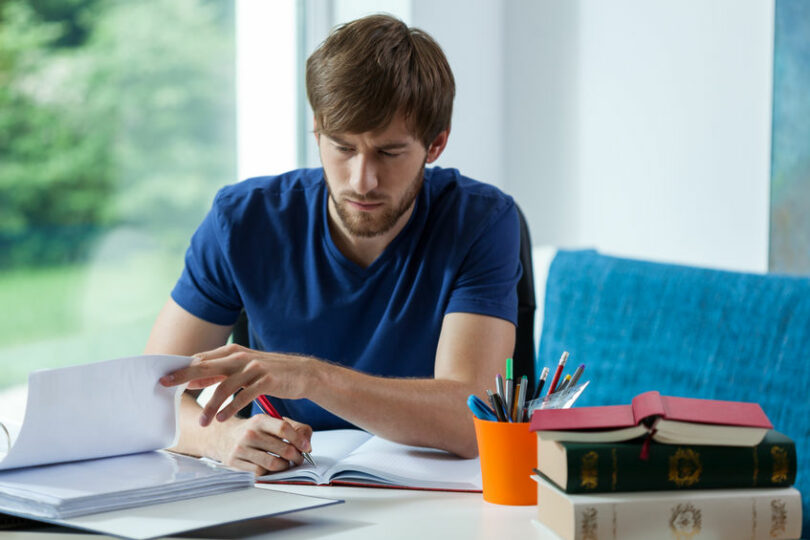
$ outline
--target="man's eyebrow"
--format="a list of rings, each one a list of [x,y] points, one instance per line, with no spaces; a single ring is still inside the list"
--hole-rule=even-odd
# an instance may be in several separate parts
[[[331,139],[334,142],[341,146],[354,146],[334,135],[327,135],[327,137]]]
[[[408,142],[403,141],[399,142],[392,142],[381,145],[376,148],[382,150],[393,150],[406,148],[411,144]]]
[[[396,150],[406,148],[410,146],[410,142],[406,141],[391,141],[375,147],[379,150]],[[332,135],[327,135],[330,139],[339,145],[349,147],[354,147],[354,145],[342,139],[338,136]]]

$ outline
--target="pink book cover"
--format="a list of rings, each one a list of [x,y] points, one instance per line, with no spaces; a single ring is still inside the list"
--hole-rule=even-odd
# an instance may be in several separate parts
[[[645,417],[658,416],[671,420],[687,422],[749,427],[768,428],[773,427],[759,404],[750,402],[741,402],[662,396],[656,391],[650,391],[637,395],[632,401],[632,405],[612,405],[608,406],[537,410],[533,413],[529,429],[533,431],[546,430],[605,430],[631,427],[640,423]]]

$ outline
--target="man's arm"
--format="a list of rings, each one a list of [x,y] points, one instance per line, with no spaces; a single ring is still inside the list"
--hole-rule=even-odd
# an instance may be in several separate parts
[[[221,383],[200,416],[200,424],[208,427],[222,403],[239,388],[245,389],[215,417],[221,422],[226,421],[258,395],[267,394],[290,399],[306,398],[366,430],[397,442],[444,449],[464,457],[477,456],[474,430],[465,401],[469,394],[483,395],[485,388],[491,387],[496,374],[514,348],[515,331],[512,323],[498,318],[466,313],[452,313],[445,316],[436,355],[434,379],[399,379],[370,376],[314,358],[255,351],[235,345],[230,345],[196,355],[200,360],[162,380],[163,384],[174,385],[192,381],[189,388],[201,388],[217,380]]]
[[[232,418],[228,421],[204,428],[199,423],[201,408],[196,401],[198,391],[185,391],[182,397],[179,416],[180,434],[178,444],[172,450],[185,454],[215,458],[228,464],[260,474],[270,470],[277,470],[289,467],[288,460],[301,463],[301,454],[279,440],[276,436],[308,449],[311,431],[308,427],[263,416],[258,416],[250,420]],[[145,354],[173,354],[189,356],[201,351],[205,351],[220,347],[226,343],[232,327],[210,323],[191,314],[169,299],[157,317],[145,349]],[[287,459],[278,459],[262,450],[270,450]]]
[[[445,449],[463,457],[473,457],[478,454],[471,413],[467,407],[467,397],[471,394],[483,396],[486,388],[493,388],[496,373],[502,370],[506,359],[514,351],[515,329],[513,324],[502,319],[467,313],[451,313],[444,317],[436,358],[435,379],[389,379],[369,376],[333,365],[325,365],[318,373],[317,385],[310,389],[311,399],[337,415],[350,418],[353,423],[371,432],[400,443]]]

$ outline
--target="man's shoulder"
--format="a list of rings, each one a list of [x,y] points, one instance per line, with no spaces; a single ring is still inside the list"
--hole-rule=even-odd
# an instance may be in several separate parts
[[[233,217],[257,211],[265,212],[269,210],[300,204],[307,204],[317,193],[322,184],[323,174],[321,167],[310,169],[297,169],[279,175],[252,177],[224,187],[219,190],[215,198],[214,207],[220,212]]]
[[[456,169],[435,167],[426,171],[426,184],[432,204],[440,207],[445,206],[452,207],[458,212],[477,214],[483,213],[487,214],[503,212],[514,206],[513,198],[495,186],[464,176]]]

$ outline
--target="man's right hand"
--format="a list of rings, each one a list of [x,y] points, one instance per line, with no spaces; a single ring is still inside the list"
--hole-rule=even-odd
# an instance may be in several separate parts
[[[311,440],[312,430],[310,426],[286,418],[278,419],[259,414],[248,419],[233,418],[218,425],[214,434],[212,426],[196,428],[204,431],[207,439],[210,457],[216,459],[229,466],[239,469],[254,472],[257,476],[288,469],[292,463],[299,465],[304,461],[301,452],[311,452]]]

